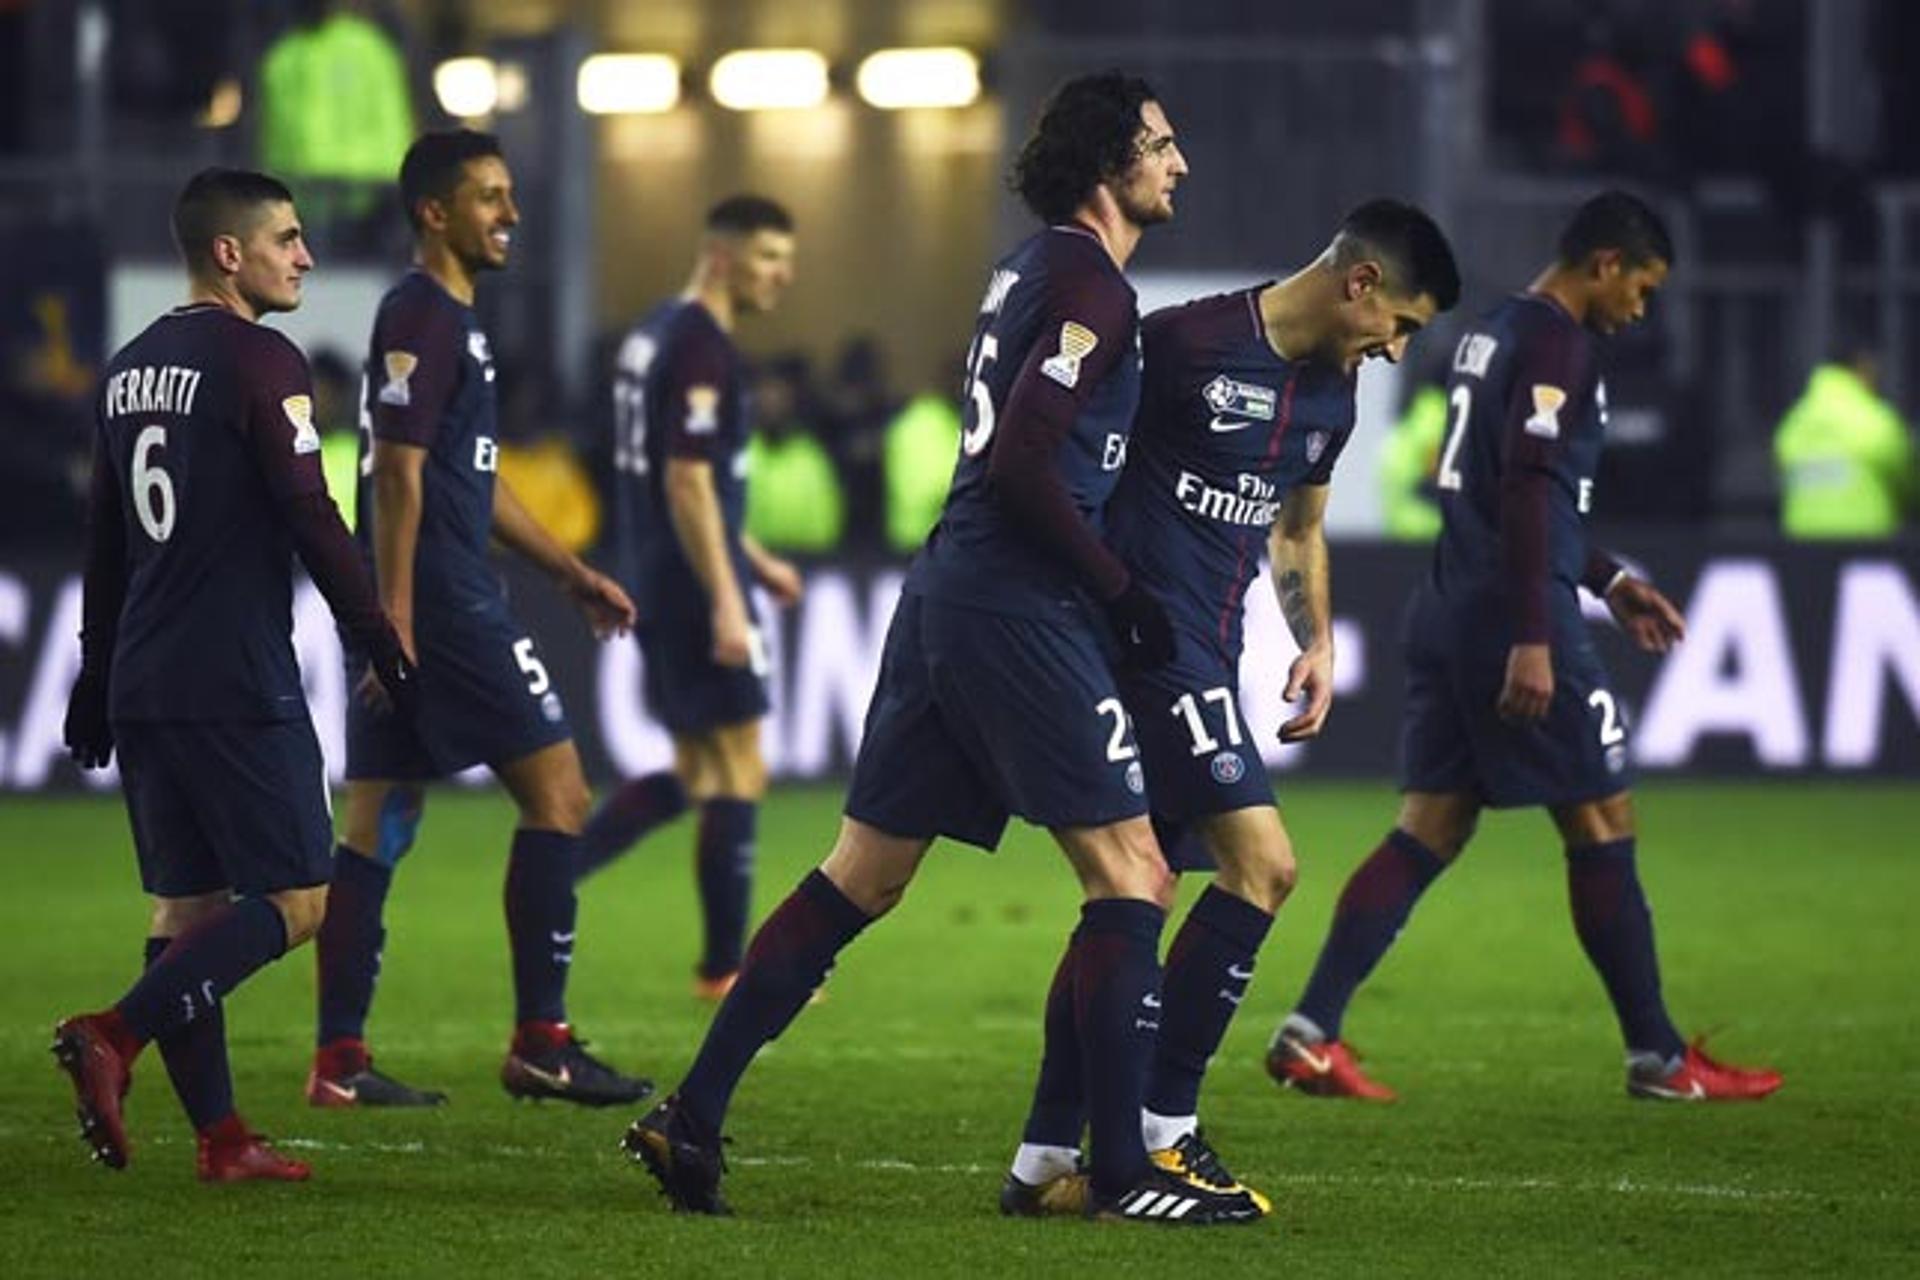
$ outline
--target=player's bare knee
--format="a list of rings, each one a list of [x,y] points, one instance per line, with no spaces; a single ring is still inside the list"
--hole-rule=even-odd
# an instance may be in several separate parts
[[[329,887],[324,884],[272,893],[267,897],[281,914],[286,936],[286,949],[290,951],[311,939],[324,920]]]
[[[226,890],[187,897],[155,897],[152,901],[148,936],[156,938],[174,938],[203,923],[227,907],[231,901],[231,896]]]
[[[1553,817],[1565,843],[1574,848],[1632,838],[1635,833],[1634,815],[1629,792],[1621,792],[1614,795],[1553,810]]]
[[[931,841],[888,835],[854,820],[843,818],[835,844],[819,870],[852,902],[870,917],[882,916],[900,903]]]

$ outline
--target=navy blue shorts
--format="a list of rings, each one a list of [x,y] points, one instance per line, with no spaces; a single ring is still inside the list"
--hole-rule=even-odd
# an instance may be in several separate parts
[[[1238,677],[1207,635],[1182,628],[1174,661],[1151,672],[1125,672],[1121,677],[1122,696],[1131,715],[1146,772],[1154,821],[1170,866],[1177,871],[1213,869],[1213,860],[1192,830],[1195,823],[1218,814],[1275,803],[1271,784],[1252,731],[1238,706]]]
[[[328,883],[332,868],[332,824],[324,761],[310,721],[302,719],[260,723],[124,722],[114,725],[120,772],[145,892],[159,897],[189,897],[228,889],[250,897]]]
[[[995,848],[1010,814],[1048,828],[1106,825],[1147,813],[1144,773],[1100,635],[1087,625],[1048,623],[902,594],[890,626],[845,809],[847,815],[893,835],[929,838],[945,835],[987,849]]]
[[[350,696],[347,717],[347,778],[410,781],[436,779],[480,763],[498,767],[572,737],[558,690],[532,639],[500,600],[475,613],[441,613],[415,623],[420,662],[420,711],[417,723],[365,706]],[[347,660],[350,691],[365,667],[350,654]]]
[[[1630,786],[1626,725],[1576,603],[1570,602],[1552,609],[1550,638],[1555,689],[1546,718],[1525,727],[1503,721],[1496,712],[1508,651],[1505,629],[1482,607],[1451,607],[1429,588],[1421,588],[1408,607],[1404,638],[1407,690],[1403,722],[1400,784],[1403,791],[1476,794],[1489,807],[1558,806],[1601,799]]]
[[[750,667],[726,667],[713,661],[711,615],[704,592],[697,588],[684,592],[649,592],[635,634],[643,656],[643,689],[648,712],[673,734],[695,734],[764,717],[770,708],[766,686],[767,654],[759,628],[754,630],[754,661]]]

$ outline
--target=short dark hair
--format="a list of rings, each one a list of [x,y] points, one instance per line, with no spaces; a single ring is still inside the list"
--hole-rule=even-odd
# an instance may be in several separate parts
[[[1649,204],[1629,192],[1613,188],[1593,197],[1580,206],[1562,232],[1558,244],[1558,257],[1564,265],[1577,265],[1597,250],[1617,249],[1628,266],[1640,266],[1656,260],[1675,266],[1674,247],[1664,222]]]
[[[704,224],[707,232],[744,236],[763,230],[790,233],[796,228],[792,215],[783,205],[768,197],[750,193],[738,193],[720,200],[707,211]]]
[[[1137,137],[1142,128],[1141,107],[1158,97],[1146,80],[1114,70],[1066,81],[1050,96],[1034,128],[1010,167],[1008,184],[1037,216],[1050,224],[1068,219],[1101,181],[1124,172],[1135,159]]]
[[[422,227],[417,206],[425,199],[448,200],[458,186],[468,162],[476,159],[503,155],[498,139],[492,134],[462,128],[424,133],[408,149],[402,163],[399,176],[400,197],[410,226],[417,232]]]
[[[1334,242],[1336,265],[1345,266],[1364,257],[1377,257],[1386,269],[1388,287],[1409,297],[1431,295],[1439,312],[1449,311],[1458,301],[1462,283],[1452,249],[1436,221],[1415,205],[1394,199],[1376,198],[1355,207],[1341,221]]]
[[[172,213],[172,231],[181,256],[190,270],[197,270],[211,262],[210,245],[220,235],[243,235],[250,229],[260,206],[276,203],[292,203],[292,194],[284,184],[267,174],[254,171],[225,168],[207,168],[192,176],[178,195]]]

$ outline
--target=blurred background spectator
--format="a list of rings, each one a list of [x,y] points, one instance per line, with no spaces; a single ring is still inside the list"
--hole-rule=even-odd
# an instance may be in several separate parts
[[[778,553],[825,554],[840,547],[846,506],[841,481],[829,452],[806,417],[809,365],[803,356],[789,355],[762,362],[753,375],[750,415],[752,428],[747,455],[749,478],[746,531],[765,547]]]
[[[1879,539],[1895,535],[1911,513],[1920,490],[1912,438],[1898,411],[1881,396],[1878,385],[1881,356],[1873,342],[1856,332],[1838,342],[1831,358],[1814,369],[1802,394],[1781,421],[1774,440],[1774,454],[1780,472],[1782,528],[1791,538]]]

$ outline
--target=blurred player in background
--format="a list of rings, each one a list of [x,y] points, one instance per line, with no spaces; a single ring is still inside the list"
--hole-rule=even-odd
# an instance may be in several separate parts
[[[1289,669],[1285,695],[1306,705],[1278,731],[1283,742],[1317,737],[1332,702],[1334,657],[1324,519],[1333,468],[1354,427],[1355,372],[1368,357],[1399,361],[1413,335],[1458,300],[1459,276],[1447,239],[1424,212],[1398,201],[1376,199],[1349,212],[1320,257],[1287,279],[1154,312],[1142,323],[1143,385],[1128,464],[1106,513],[1108,541],[1137,580],[1167,603],[1177,638],[1176,657],[1162,667],[1123,671],[1120,689],[1140,744],[1157,836],[1173,870],[1218,870],[1169,946],[1157,1042],[1143,1112],[1144,1143],[1156,1164],[1227,1190],[1240,1189],[1197,1128],[1203,1075],[1248,987],[1260,948],[1296,877],[1294,856],[1256,740],[1238,706],[1243,604],[1265,546],[1282,611],[1300,652]],[[1085,1198],[1079,1147],[1086,1115],[1079,1047],[1072,1034],[1074,973],[1064,962],[1049,997],[1047,1050],[1021,1145],[1003,1189],[1002,1210],[1016,1216],[1071,1211]]]
[[[1071,940],[1075,1022],[1092,1133],[1090,1213],[1139,1221],[1156,1215],[1196,1223],[1255,1220],[1262,1211],[1249,1194],[1203,1185],[1152,1164],[1141,1141],[1140,1107],[1157,1023],[1164,862],[1147,819],[1145,783],[1110,663],[1115,647],[1140,666],[1161,666],[1173,655],[1173,633],[1164,608],[1099,540],[1099,517],[1122,468],[1139,392],[1136,300],[1122,270],[1147,228],[1172,218],[1174,188],[1187,169],[1165,115],[1145,82],[1115,73],[1071,80],[1052,97],[1014,167],[1014,186],[1046,226],[996,265],[975,323],[961,451],[943,518],[912,567],[889,631],[840,832],[829,858],[763,923],[691,1069],[674,1096],[632,1126],[626,1140],[678,1209],[720,1214],[720,1134],[731,1095],[754,1055],[792,1021],[845,945],[898,901],[936,836],[994,848],[1011,813],[1050,829],[1080,879],[1086,901]]]
[[[292,555],[296,552],[374,676],[357,670],[368,716],[397,724],[393,703],[411,708],[414,677],[324,482],[307,364],[295,345],[257,320],[299,306],[303,277],[313,266],[288,189],[265,174],[215,168],[195,175],[175,202],[173,232],[187,267],[190,301],[157,319],[109,362],[99,391],[84,599],[83,660],[65,721],[65,741],[82,767],[103,768],[116,748],[144,887],[153,899],[143,976],[112,1009],[62,1020],[53,1049],[76,1087],[83,1136],[103,1164],[122,1169],[130,1153],[120,1108],[138,1052],[154,1041],[197,1135],[197,1175],[205,1181],[305,1180],[309,1166],[276,1153],[235,1112],[221,1001],[249,975],[313,935],[326,908],[331,820],[325,772],[291,645]]]
[[[1276,1080],[1310,1094],[1389,1100],[1394,1093],[1363,1074],[1341,1037],[1341,1018],[1354,991],[1393,943],[1422,892],[1464,850],[1483,807],[1546,807],[1564,841],[1574,927],[1612,1002],[1627,1048],[1627,1092],[1636,1097],[1687,1100],[1758,1099],[1780,1087],[1780,1075],[1719,1064],[1677,1032],[1662,999],[1650,912],[1636,870],[1636,826],[1628,789],[1626,727],[1577,603],[1580,584],[1602,598],[1636,646],[1661,653],[1684,637],[1684,620],[1660,592],[1587,543],[1584,531],[1605,424],[1606,397],[1597,338],[1639,321],[1673,264],[1672,242],[1656,213],[1631,194],[1609,191],[1583,204],[1563,231],[1556,260],[1528,288],[1489,311],[1456,347],[1450,382],[1451,423],[1436,477],[1444,520],[1430,575],[1410,603],[1406,634],[1408,686],[1402,745],[1402,805],[1396,827],[1348,881],[1308,988],[1274,1037],[1266,1065]]]
[[[507,867],[505,898],[515,992],[515,1028],[500,1076],[510,1095],[602,1105],[636,1100],[652,1087],[589,1056],[570,1029],[564,995],[575,935],[574,861],[590,797],[560,698],[530,636],[513,616],[487,550],[494,537],[552,576],[602,637],[632,625],[634,610],[622,588],[565,550],[530,517],[497,472],[495,368],[472,304],[479,275],[505,266],[518,216],[507,166],[492,136],[460,130],[425,134],[408,150],[400,175],[401,195],[416,237],[416,266],[381,301],[365,371],[358,535],[401,639],[420,664],[421,714],[409,725],[348,709],[347,813],[325,923],[319,933],[318,1047],[306,1094],[314,1106],[432,1106],[444,1096],[407,1086],[375,1069],[364,1036],[384,939],[382,911],[395,867],[412,843],[424,804],[423,783],[481,762],[493,769],[520,809]]]
[[[695,994],[717,1001],[729,990],[740,967],[749,913],[758,806],[767,786],[760,727],[769,705],[765,685],[767,650],[753,616],[750,586],[758,582],[782,605],[794,605],[803,594],[799,572],[744,533],[749,430],[745,370],[731,334],[740,316],[769,313],[793,279],[794,227],[788,211],[765,197],[736,194],[708,210],[701,249],[685,293],[652,309],[626,336],[619,351],[614,390],[619,541],[626,584],[639,600],[647,707],[674,737],[675,767],[626,782],[607,799],[584,830],[579,853],[582,876],[604,864],[693,803],[700,807],[696,868],[706,942],[695,976]]]

